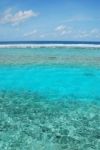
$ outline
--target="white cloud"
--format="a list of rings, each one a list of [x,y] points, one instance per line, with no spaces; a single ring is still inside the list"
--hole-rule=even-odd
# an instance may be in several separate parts
[[[80,39],[88,39],[95,38],[100,39],[100,29],[96,28],[93,28],[89,30],[88,28],[88,30],[82,29],[76,29],[69,26],[69,27],[63,24],[58,26],[55,28],[55,36],[58,38],[63,38],[61,37],[65,38]]]
[[[32,39],[36,38],[34,39],[41,38],[45,38],[46,37],[46,33],[42,33],[37,31],[38,30],[35,30],[31,31],[27,33],[26,33],[22,36],[25,38]]]
[[[24,34],[24,37],[31,37],[36,35],[37,34],[37,30],[34,30],[30,32]]]
[[[31,10],[21,11],[21,10],[15,13],[13,13],[11,8],[9,9],[8,9],[1,15],[0,16],[0,23],[3,24],[10,24],[15,25],[25,21],[30,18],[33,17],[39,16],[38,15],[38,13],[36,13]]]
[[[61,25],[57,26],[55,30],[58,31],[62,31],[66,29],[66,26],[64,25]]]
[[[63,36],[66,35],[70,34],[72,32],[72,28],[71,27],[67,27],[64,25],[59,25],[61,26],[57,26],[55,30],[58,34]]]
[[[86,31],[88,30],[82,30],[84,31],[81,30],[76,32],[78,33],[74,34],[75,39],[76,38],[81,38],[82,39],[87,38],[85,39],[90,38],[100,38],[100,30],[95,28],[90,30]]]

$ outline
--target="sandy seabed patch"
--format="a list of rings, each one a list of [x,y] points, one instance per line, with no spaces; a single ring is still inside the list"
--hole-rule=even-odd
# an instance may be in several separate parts
[[[62,97],[62,99],[53,101],[54,100],[48,100],[48,98],[40,95],[37,93],[25,92],[17,92],[1,91],[0,94],[0,150],[100,150],[100,99],[96,98],[95,100],[89,102],[81,100],[77,100],[74,96],[72,97]]]

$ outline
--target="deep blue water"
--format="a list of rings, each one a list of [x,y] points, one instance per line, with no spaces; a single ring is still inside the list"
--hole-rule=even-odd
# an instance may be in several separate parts
[[[0,44],[92,44],[99,45],[100,43],[100,41],[0,41]]]

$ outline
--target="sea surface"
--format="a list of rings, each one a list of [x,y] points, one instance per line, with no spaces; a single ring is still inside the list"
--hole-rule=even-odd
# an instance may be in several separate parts
[[[100,150],[100,43],[98,42],[12,42],[0,42],[0,150]],[[14,47],[12,46],[14,43]]]

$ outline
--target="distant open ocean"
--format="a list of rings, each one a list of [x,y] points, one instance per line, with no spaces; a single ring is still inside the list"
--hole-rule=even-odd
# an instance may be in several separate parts
[[[98,41],[0,41],[0,44],[91,44],[100,45],[100,42]]]

